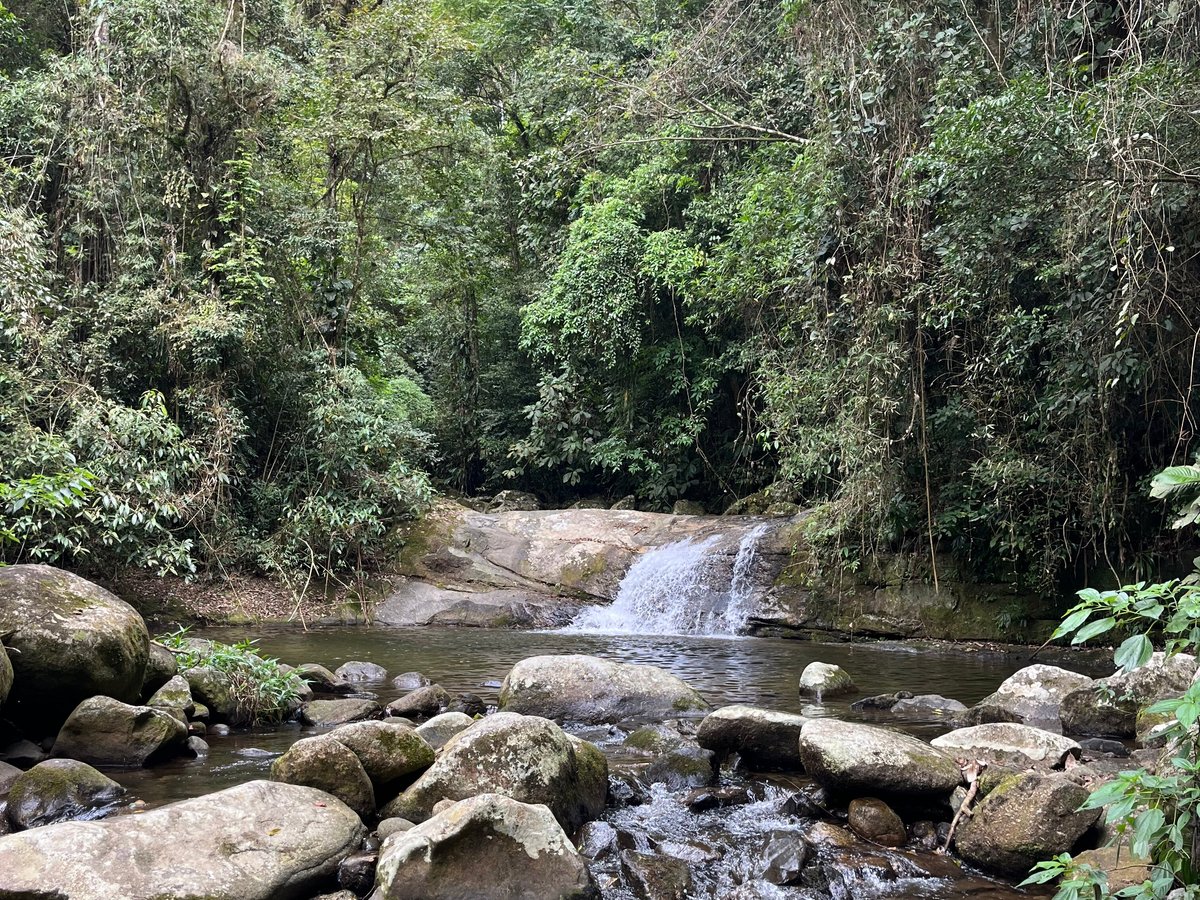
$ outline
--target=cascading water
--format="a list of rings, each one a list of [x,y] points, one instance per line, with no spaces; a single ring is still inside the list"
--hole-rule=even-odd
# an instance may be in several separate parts
[[[720,557],[712,553],[721,538],[714,535],[701,540],[687,539],[650,550],[632,565],[619,586],[618,594],[612,605],[591,607],[581,612],[565,631],[579,633],[591,633],[736,635],[744,630],[752,610],[754,587],[752,576],[760,539],[769,528],[764,524],[751,529],[741,539],[730,576],[726,579],[721,577]]]

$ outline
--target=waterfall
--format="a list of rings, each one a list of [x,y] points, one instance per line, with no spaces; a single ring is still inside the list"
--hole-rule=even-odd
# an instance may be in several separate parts
[[[649,550],[631,566],[620,584],[617,596],[611,605],[588,607],[564,631],[592,633],[735,635],[744,630],[753,606],[753,571],[760,539],[769,528],[764,524],[751,529],[742,537],[729,576],[722,577],[721,569],[729,573],[728,562],[722,567],[723,556],[712,552],[721,539],[716,535],[700,540],[686,539]]]

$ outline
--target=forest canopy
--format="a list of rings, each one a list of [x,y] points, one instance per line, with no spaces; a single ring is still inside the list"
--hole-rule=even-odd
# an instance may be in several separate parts
[[[382,561],[394,526],[420,513],[436,491],[472,495],[518,487],[555,504],[632,494],[645,510],[693,499],[715,513],[761,489],[810,509],[810,540],[849,567],[878,550],[953,554],[976,575],[1045,590],[1080,584],[1100,570],[1132,575],[1170,565],[1184,550],[1145,491],[1151,475],[1196,458],[1200,287],[1200,5],[1179,0],[996,0],[303,0],[4,0],[0,31],[0,555],[105,570],[132,565],[163,573],[363,569]]]

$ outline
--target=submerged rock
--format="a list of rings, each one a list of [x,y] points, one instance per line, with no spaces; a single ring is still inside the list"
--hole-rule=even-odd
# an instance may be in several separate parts
[[[398,690],[405,691],[412,691],[422,687],[429,686],[431,683],[427,677],[418,672],[408,672],[397,676],[392,679],[392,686]]]
[[[409,830],[389,836],[380,850],[375,895],[379,900],[406,900],[418,897],[428,900],[462,900],[467,897],[482,900],[596,900],[599,896],[586,865],[546,806],[527,804],[493,792],[458,801],[438,815]]]
[[[319,727],[330,727],[369,719],[381,713],[381,707],[375,701],[362,699],[343,699],[341,700],[313,700],[306,703],[301,707],[301,720],[306,724]]]
[[[734,705],[721,708],[711,713],[701,722],[696,741],[702,746],[715,752],[720,759],[734,752],[752,769],[766,770],[799,771],[803,766],[799,751],[799,739],[803,726],[809,721],[803,716],[743,705]]]
[[[398,816],[419,822],[429,818],[436,803],[444,799],[456,801],[484,793],[498,793],[526,803],[542,803],[549,807],[563,827],[571,831],[602,813],[607,795],[607,761],[598,747],[569,735],[548,719],[507,713],[499,713],[477,722],[451,739],[443,748],[436,761],[408,789],[383,809],[383,816]]]
[[[329,735],[321,735],[296,741],[284,754],[274,761],[271,767],[271,777],[273,781],[316,788],[334,796],[360,816],[367,817],[375,811],[375,798],[373,785],[363,765],[353,751]]]
[[[633,894],[642,900],[685,900],[692,896],[693,884],[691,873],[685,861],[665,854],[644,853],[634,850],[624,850],[620,857],[622,871]]]
[[[131,706],[108,697],[98,696],[84,701],[78,705],[61,728],[51,751],[51,756],[72,758],[99,765],[122,767],[137,767],[181,751],[188,738],[188,730],[184,720],[166,711],[146,706]]]
[[[950,756],[912,736],[881,728],[829,719],[811,719],[803,727],[799,744],[800,753],[805,769],[814,780],[831,791],[853,795],[899,795],[913,797],[947,797],[961,781],[960,768]]]
[[[1080,757],[1081,747],[1077,742],[1066,737],[1031,726],[1014,723],[992,723],[956,730],[932,740],[930,745],[949,752],[968,751],[975,756],[982,756],[992,763],[1023,766],[1033,764],[1046,768],[1060,767],[1068,756]]]
[[[822,698],[841,696],[857,692],[857,687],[850,675],[839,666],[820,662],[811,662],[802,672],[799,683],[800,695],[815,696],[819,702]]]
[[[585,655],[534,656],[517,663],[505,678],[500,691],[500,706],[504,711],[594,724],[644,718],[655,719],[706,710],[710,707],[699,693],[677,677],[655,666],[617,663]]]
[[[903,716],[928,715],[948,717],[957,715],[967,711],[967,707],[959,701],[936,694],[925,694],[907,698],[899,698],[891,708],[892,713]]]
[[[14,779],[9,789],[5,816],[14,829],[34,828],[73,819],[97,818],[112,811],[114,803],[126,795],[123,787],[87,764],[76,760],[56,759],[40,763]],[[0,883],[0,896],[6,885]],[[0,863],[0,872],[6,871]]]
[[[971,724],[984,724],[994,722],[1021,722],[1058,729],[1061,703],[1068,694],[1092,686],[1093,679],[1072,671],[1051,665],[1035,664],[1021,669],[1001,683],[997,690],[983,700],[970,711],[967,721]]]
[[[666,724],[654,724],[643,726],[629,733],[621,745],[624,749],[643,754],[654,755],[665,753],[687,743],[694,743],[684,736],[678,729]]]
[[[0,897],[52,900],[123,900],[236,898],[243,900],[298,900],[315,895],[334,875],[341,860],[358,847],[366,833],[356,814],[336,799],[312,788],[257,781],[133,816],[122,816],[101,822],[68,822],[0,839]]]

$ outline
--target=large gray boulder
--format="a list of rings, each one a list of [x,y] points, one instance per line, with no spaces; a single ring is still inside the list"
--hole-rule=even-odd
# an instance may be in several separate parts
[[[79,704],[60,729],[51,752],[51,756],[71,758],[98,765],[114,767],[139,767],[180,752],[187,740],[188,734],[186,723],[168,711],[148,706],[132,706],[103,695],[87,699]]]
[[[803,766],[799,751],[799,740],[802,728],[809,721],[803,716],[743,705],[732,705],[715,710],[702,721],[696,739],[700,746],[713,751],[721,759],[731,753],[737,753],[748,766],[761,770],[801,771]]]
[[[377,870],[375,896],[380,900],[406,900],[417,897],[427,900],[582,900],[600,897],[585,864],[547,806],[526,804],[500,794],[488,793],[460,801],[416,827],[388,837],[381,848]]]
[[[14,675],[13,684],[5,706],[5,716],[46,726],[58,726],[81,701],[97,694],[128,702],[138,701],[149,654],[149,635],[141,616],[128,604],[102,588],[74,574],[47,565],[19,565],[0,568],[0,632],[5,638]]]
[[[983,724],[993,722],[1017,722],[1055,729],[1059,727],[1060,706],[1064,698],[1070,693],[1090,687],[1094,681],[1087,676],[1059,667],[1041,664],[1034,664],[1021,669],[1008,678],[991,694],[974,707],[969,716],[970,724]]]
[[[1001,765],[1034,766],[1041,768],[1060,768],[1068,756],[1080,757],[1081,747],[1077,742],[1064,736],[1031,726],[1014,723],[991,723],[956,730],[931,740],[932,746],[958,756],[968,755]]]
[[[396,722],[376,721],[366,721],[342,725],[327,735],[347,747],[356,755],[377,791],[386,789],[414,776],[431,765],[435,758],[434,750],[413,727]]]
[[[955,843],[961,858],[991,872],[1014,877],[1025,875],[1038,862],[1069,851],[1099,817],[1100,809],[1079,810],[1090,794],[1088,790],[1060,775],[1020,774],[1007,778],[991,790],[970,816],[961,820]]]
[[[500,708],[506,711],[554,719],[591,723],[607,723],[641,719],[654,720],[704,711],[711,708],[700,694],[676,676],[654,666],[619,663],[584,655],[534,656],[517,663],[503,681],[500,692]]]
[[[67,820],[96,818],[108,814],[125,794],[123,787],[87,764],[76,760],[56,759],[40,763],[14,779],[9,789],[5,814],[10,825],[16,829],[33,828]],[[6,871],[0,862],[0,872]]]
[[[1188,689],[1197,670],[1196,657],[1184,653],[1169,657],[1160,652],[1154,654],[1147,664],[1128,673],[1119,673],[1097,680],[1094,684],[1072,692],[1063,698],[1060,712],[1063,733],[1090,736],[1134,737],[1136,733],[1136,720],[1139,709],[1163,699],[1179,696]]]
[[[335,875],[339,862],[359,846],[366,832],[357,815],[336,799],[317,790],[299,786],[257,781],[133,816],[121,816],[102,822],[72,822],[46,827],[0,839],[0,900],[271,900],[303,900],[314,895]]]
[[[807,773],[822,786],[839,794],[918,797],[947,797],[961,781],[960,769],[952,757],[915,737],[886,729],[820,717],[804,724],[799,742],[800,755]]]
[[[271,779],[278,782],[315,788],[336,797],[363,818],[371,815],[375,809],[375,798],[373,785],[362,763],[352,750],[329,735],[319,736],[298,740],[282,755],[273,762],[271,768]]]
[[[411,786],[382,810],[382,817],[398,816],[418,823],[429,818],[435,804],[444,799],[455,801],[485,793],[498,793],[526,803],[546,804],[565,829],[572,831],[602,812],[607,796],[607,762],[600,750],[590,743],[573,737],[545,718],[497,712],[453,737],[443,748],[435,762]]]

